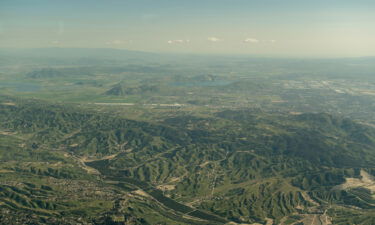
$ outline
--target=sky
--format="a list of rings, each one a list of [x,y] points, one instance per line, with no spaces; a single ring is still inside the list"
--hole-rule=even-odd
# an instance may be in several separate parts
[[[111,48],[153,52],[208,54],[238,54],[268,56],[334,57],[375,56],[375,0],[227,0],[37,0],[0,0],[0,48],[31,48],[52,47]]]

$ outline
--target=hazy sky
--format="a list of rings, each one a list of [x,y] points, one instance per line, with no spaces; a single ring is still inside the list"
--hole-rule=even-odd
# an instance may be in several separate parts
[[[71,47],[114,48],[158,52],[207,53],[285,56],[339,57],[375,55],[375,0],[214,0],[24,0],[0,0],[0,47]]]

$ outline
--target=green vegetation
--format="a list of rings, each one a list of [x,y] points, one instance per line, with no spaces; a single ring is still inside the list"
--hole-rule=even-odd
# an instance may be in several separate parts
[[[66,59],[57,60],[56,64],[49,61],[30,67],[28,62],[14,68],[2,66],[0,108],[0,224],[213,224],[239,223],[282,224],[312,224],[316,221],[331,221],[335,224],[374,224],[375,206],[374,195],[375,155],[374,100],[372,95],[374,80],[368,74],[373,70],[362,68],[361,78],[367,78],[367,85],[346,74],[338,75],[340,71],[351,71],[344,61],[330,62],[344,67],[334,74],[330,67],[317,68],[315,61],[301,63],[278,60],[255,60],[249,64],[234,59],[219,63],[203,58],[203,63],[192,60],[184,63],[182,58],[171,64],[166,63],[169,59],[161,59],[150,64],[119,61],[98,62],[89,60],[66,66]],[[24,84],[35,85],[39,88],[31,88]]]
[[[14,104],[1,104],[2,147],[2,180],[16,176],[29,176],[27,185],[21,188],[8,184],[2,187],[3,204],[12,209],[27,209],[42,215],[53,214],[61,217],[79,215],[105,215],[110,211],[119,192],[131,193],[139,188],[164,207],[175,211],[178,218],[183,214],[209,221],[222,223],[226,220],[237,222],[258,222],[268,218],[278,221],[291,214],[308,212],[317,205],[350,205],[369,210],[374,209],[372,195],[367,189],[335,190],[336,186],[344,183],[346,178],[359,177],[359,169],[370,169],[374,167],[375,153],[372,149],[375,129],[352,121],[323,114],[284,115],[239,111],[223,111],[204,118],[190,116],[171,118],[159,123],[140,122],[67,106],[53,105],[33,100],[6,99]],[[66,190],[61,187],[51,187],[45,182],[49,179],[95,182],[116,181],[127,182],[130,186],[104,184],[103,189],[111,192],[112,200],[101,202],[91,199],[69,202],[56,199],[52,202],[41,200],[40,192],[46,195],[62,195]],[[97,169],[106,177],[98,178],[90,171],[90,167]],[[210,211],[221,217],[216,217],[196,209]],[[30,182],[32,176],[39,180],[37,184]],[[192,201],[195,209],[185,205]],[[170,189],[157,188],[169,185]],[[91,161],[84,164],[84,160]]]

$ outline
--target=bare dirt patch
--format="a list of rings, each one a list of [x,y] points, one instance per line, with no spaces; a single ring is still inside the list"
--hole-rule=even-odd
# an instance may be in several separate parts
[[[1,103],[1,105],[11,106],[15,106],[16,104],[12,102],[3,102],[5,103]]]
[[[340,189],[344,190],[354,188],[360,187],[368,189],[372,191],[373,192],[375,192],[375,178],[371,175],[366,172],[367,171],[361,170],[360,174],[361,176],[361,178],[346,178],[346,182],[342,184],[335,187],[335,189]]]
[[[170,191],[175,189],[177,187],[174,185],[159,185],[158,184],[157,189],[164,191]]]
[[[0,131],[0,134],[3,135],[10,136],[11,135],[15,135],[16,133],[17,132],[4,131]]]
[[[133,193],[144,197],[151,197],[149,194],[144,191],[139,189],[140,190],[133,191]]]
[[[199,165],[201,168],[202,168],[209,164],[210,162],[211,161],[207,161]]]

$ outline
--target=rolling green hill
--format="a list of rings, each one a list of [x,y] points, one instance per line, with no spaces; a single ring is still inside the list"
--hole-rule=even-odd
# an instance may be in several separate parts
[[[30,217],[38,223],[90,222],[100,224],[114,224],[126,221],[136,224],[155,224],[155,220],[165,224],[223,224],[231,221],[237,223],[265,223],[272,220],[274,224],[291,224],[307,220],[312,216],[328,216],[337,224],[347,224],[345,219],[349,213],[353,214],[351,221],[363,224],[372,224],[375,210],[372,190],[364,186],[343,188],[348,179],[360,179],[363,171],[375,175],[375,129],[348,119],[323,113],[294,115],[283,113],[267,113],[255,110],[226,110],[213,113],[205,117],[187,116],[168,117],[161,121],[153,122],[143,122],[85,109],[81,107],[55,104],[39,101],[1,97],[0,102],[0,200],[1,220],[10,221],[15,212],[19,213],[20,220]]]

